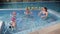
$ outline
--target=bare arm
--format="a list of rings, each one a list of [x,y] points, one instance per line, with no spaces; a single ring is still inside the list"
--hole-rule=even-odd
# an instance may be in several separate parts
[[[48,16],[48,12],[46,12],[46,18]]]

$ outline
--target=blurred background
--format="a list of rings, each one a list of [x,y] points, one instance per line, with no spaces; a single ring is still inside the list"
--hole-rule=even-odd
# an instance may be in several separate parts
[[[0,0],[0,2],[31,2],[42,1],[60,1],[60,0]]]
[[[28,7],[30,9],[36,8],[39,9],[42,7],[48,7],[46,8],[50,9],[60,12],[60,0],[0,0],[0,9],[20,9]]]

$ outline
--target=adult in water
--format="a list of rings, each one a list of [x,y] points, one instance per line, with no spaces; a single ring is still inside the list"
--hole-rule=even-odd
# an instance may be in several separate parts
[[[38,13],[38,17],[39,15],[42,19],[46,19],[48,15],[48,12],[46,7],[42,7],[41,11]]]
[[[13,30],[16,26],[16,12],[12,12],[11,24],[12,25],[8,28],[13,28]]]

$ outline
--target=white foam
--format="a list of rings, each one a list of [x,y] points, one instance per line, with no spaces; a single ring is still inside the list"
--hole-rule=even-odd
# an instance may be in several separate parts
[[[4,22],[0,20],[0,30],[1,28],[3,23]]]

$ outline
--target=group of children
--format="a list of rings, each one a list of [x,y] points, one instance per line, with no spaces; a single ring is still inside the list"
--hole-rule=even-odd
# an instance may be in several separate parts
[[[42,7],[40,12],[38,14],[39,17],[43,18],[47,18],[48,14],[47,8],[46,7]],[[16,27],[16,12],[14,12],[16,11],[12,12],[12,14],[11,24],[10,29],[11,27],[14,28]],[[25,9],[27,10],[23,13],[27,16],[32,14],[31,10],[30,12],[28,8]]]

